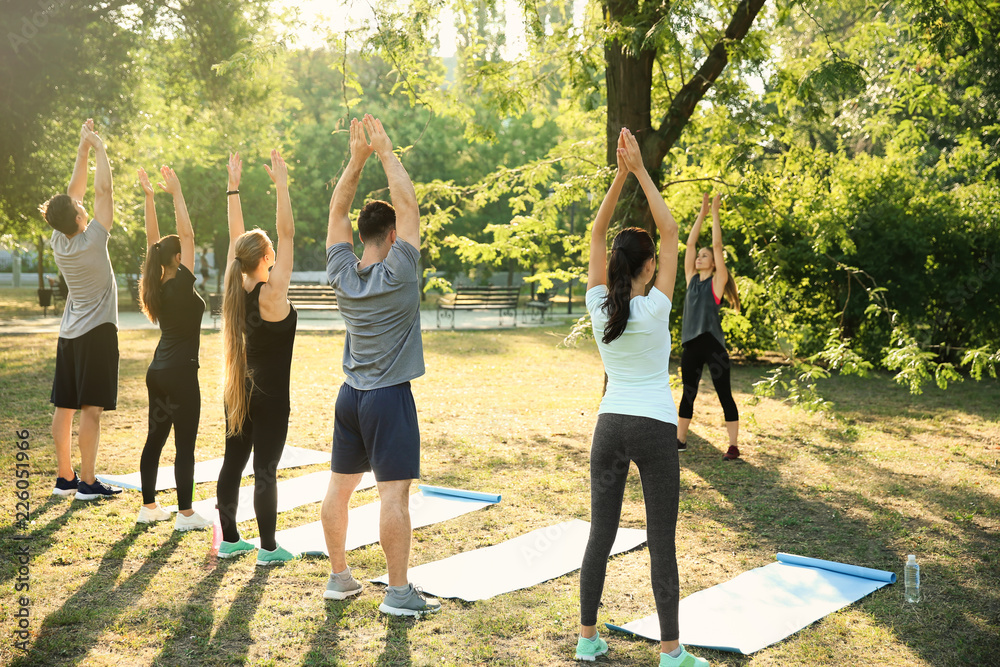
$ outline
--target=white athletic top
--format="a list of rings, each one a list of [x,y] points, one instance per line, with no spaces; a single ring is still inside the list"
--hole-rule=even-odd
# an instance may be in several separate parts
[[[647,296],[638,296],[631,300],[628,324],[622,335],[607,345],[602,341],[607,315],[603,309],[603,304],[608,292],[606,285],[597,285],[586,292],[586,304],[592,318],[595,339],[608,377],[607,390],[600,405],[599,414],[610,413],[646,417],[677,425],[677,413],[669,383],[669,359],[671,347],[669,316],[672,305],[670,299],[654,286]]]

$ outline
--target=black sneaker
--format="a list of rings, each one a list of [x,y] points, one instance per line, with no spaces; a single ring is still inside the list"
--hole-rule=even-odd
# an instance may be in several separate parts
[[[678,448],[678,452],[683,452],[687,451],[687,447],[686,442],[678,440],[677,439]]]
[[[102,498],[109,498],[121,493],[123,489],[111,486],[105,484],[99,480],[95,480],[94,484],[87,484],[80,479],[75,497],[78,500],[92,500]]]
[[[61,477],[57,477],[52,493],[52,495],[67,496],[72,495],[76,493],[80,482],[79,478],[74,471],[74,476],[71,481]]]

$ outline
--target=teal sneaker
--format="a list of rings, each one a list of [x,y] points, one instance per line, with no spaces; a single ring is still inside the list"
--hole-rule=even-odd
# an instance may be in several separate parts
[[[233,557],[256,550],[255,546],[241,538],[238,542],[228,542],[223,540],[220,544],[218,558],[229,558]]]
[[[709,662],[701,658],[689,654],[682,644],[680,656],[676,657],[672,657],[665,653],[660,653],[660,667],[710,667]]]
[[[272,551],[262,549],[258,550],[257,566],[267,566],[284,563],[295,559],[299,556],[290,552],[279,545],[276,545],[276,548]]]
[[[595,661],[596,657],[608,653],[608,645],[600,636],[598,632],[593,638],[585,638],[581,636],[578,639],[575,658],[576,660]]]

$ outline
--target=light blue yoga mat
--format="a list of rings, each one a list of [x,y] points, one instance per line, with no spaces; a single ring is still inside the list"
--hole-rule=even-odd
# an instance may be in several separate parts
[[[436,596],[474,601],[533,586],[567,574],[580,568],[589,535],[590,523],[580,520],[572,520],[535,530],[499,544],[462,553],[437,561],[410,568],[408,573],[409,581]],[[646,542],[646,531],[641,529],[619,528],[612,550],[612,556],[635,548]],[[371,581],[388,584],[388,574]]]
[[[277,483],[277,497],[278,501],[277,512],[281,513],[307,504],[321,502],[325,497],[331,477],[331,471],[320,471],[284,480]],[[251,484],[240,487],[235,521],[242,522],[255,518],[255,511],[253,499],[255,485]],[[209,520],[216,516],[217,497],[214,497],[192,503],[192,510]],[[363,490],[375,486],[376,482],[372,472],[365,473],[355,490]],[[176,504],[164,509],[171,512],[179,511]]]
[[[297,467],[321,463],[330,463],[331,453],[286,445],[278,464],[278,469]],[[194,482],[198,483],[217,481],[223,464],[223,458],[218,458],[195,463]],[[122,475],[111,475],[100,474],[96,477],[104,483],[132,490],[141,490],[141,476],[140,471]],[[164,466],[158,468],[156,490],[161,491],[176,488],[174,466]],[[241,476],[253,476],[253,456],[252,453]]]
[[[896,581],[895,573],[830,561],[782,553],[777,553],[777,562],[744,573],[729,581],[691,595],[681,600],[679,608],[680,641],[684,644],[746,654],[755,652],[787,637],[827,615],[856,601],[880,588]],[[660,637],[656,613],[619,627],[607,623],[609,628],[659,641]]]
[[[410,495],[409,504],[411,527],[415,529],[459,516],[492,505],[495,501],[474,499],[454,493],[441,494],[426,490]],[[380,501],[349,510],[348,529],[345,546],[347,551],[379,542],[379,525]],[[276,542],[290,552],[310,555],[328,555],[323,529],[320,520],[277,532]],[[248,541],[259,547],[259,537]]]

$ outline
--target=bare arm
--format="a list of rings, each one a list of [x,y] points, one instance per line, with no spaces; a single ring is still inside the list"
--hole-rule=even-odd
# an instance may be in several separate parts
[[[179,181],[173,169],[164,165],[161,170],[164,180],[159,187],[173,195],[177,233],[180,240],[181,254],[181,262],[189,271],[194,272],[194,253],[195,245],[193,228]]]
[[[636,175],[647,199],[651,214],[660,236],[659,264],[654,286],[672,301],[676,277],[679,228],[661,194],[645,168],[637,142],[634,137],[628,130],[624,130],[625,146],[625,159],[630,171]]]
[[[607,285],[607,234],[610,223],[628,173],[623,154],[624,138],[624,129],[618,140],[617,164],[618,169],[614,179],[599,209],[592,228],[588,272],[587,290],[599,285]]]
[[[93,123],[92,119],[88,119],[81,130],[81,137],[72,175],[67,190],[67,194],[74,200],[81,201],[85,195],[88,181],[88,172],[89,154],[91,146],[87,138],[92,129]]]
[[[697,253],[697,243],[701,233],[701,226],[709,210],[710,195],[707,192],[703,194],[703,199],[701,209],[692,228],[687,241],[685,252],[684,266],[685,270],[686,284],[690,284],[692,278],[696,272],[695,265],[695,261]]]
[[[138,172],[139,181],[145,195],[145,205],[144,210],[145,228],[147,239],[147,248],[158,242],[160,237],[154,199],[154,191],[143,168],[139,167]]]
[[[392,151],[392,145],[384,130],[380,121],[367,114],[364,118],[364,124],[371,141],[371,146],[378,155],[386,174],[393,206],[396,212],[396,226],[397,236],[419,250],[420,246],[419,211],[414,188],[406,170]]]
[[[235,257],[235,242],[244,232],[244,222],[239,194],[227,195],[227,212],[229,235],[230,240],[226,265],[228,269]],[[228,191],[238,190],[241,178],[242,164],[238,152],[230,155],[227,167],[228,173]]]
[[[719,194],[716,194],[712,202],[712,211],[713,223],[712,228],[713,250],[715,269],[715,273],[713,279],[713,290],[716,296],[721,298],[725,286],[729,277],[728,270],[725,264],[724,248],[719,211],[721,198]]]
[[[114,209],[112,173],[109,161],[103,140],[95,133],[91,131],[86,139],[95,150],[95,194],[94,217],[110,233],[113,223],[113,213]]]
[[[363,166],[373,150],[365,137],[363,125],[356,119],[352,119],[350,129],[350,159],[333,192],[330,203],[328,229],[326,248],[341,242],[353,243],[353,232],[349,216],[350,208],[355,196]]]
[[[271,150],[271,167],[265,166],[275,185],[277,197],[276,212],[276,228],[278,239],[275,262],[266,285],[266,289],[262,289],[262,298],[266,299],[279,310],[287,301],[287,292],[291,277],[294,255],[293,250],[294,224],[288,188],[288,177],[287,166],[277,150]],[[288,314],[285,309],[281,318]]]

